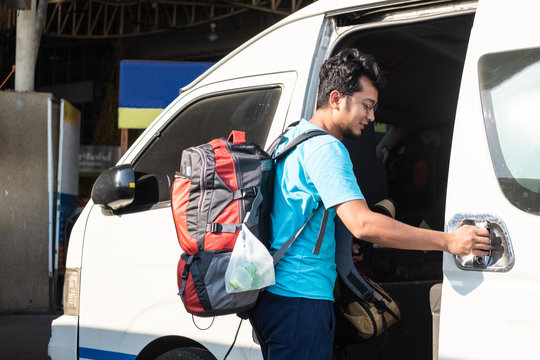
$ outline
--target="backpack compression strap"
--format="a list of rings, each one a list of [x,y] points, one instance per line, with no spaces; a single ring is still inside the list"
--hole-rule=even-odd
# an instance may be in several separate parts
[[[233,200],[256,197],[251,208],[255,209],[260,205],[260,201],[262,201],[262,196],[259,191],[257,187],[253,186],[248,188],[241,189],[233,192]],[[219,233],[225,232],[226,233],[235,233],[241,229],[243,223],[230,223],[224,224],[213,222],[211,222],[206,225],[206,232]],[[255,219],[251,219],[251,213],[252,212],[248,213],[244,222],[249,227],[255,225]]]

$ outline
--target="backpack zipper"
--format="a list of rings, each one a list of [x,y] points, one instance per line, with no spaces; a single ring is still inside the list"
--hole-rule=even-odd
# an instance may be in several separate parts
[[[229,142],[225,141],[224,143],[233,160],[233,165],[234,167],[238,190],[239,190],[243,189],[243,185],[241,176],[239,176],[238,165],[239,167],[239,160],[238,156],[234,153],[233,153],[231,149],[231,145]],[[243,222],[245,209],[244,210],[245,204],[245,200],[241,198],[237,200],[241,201],[240,202],[239,211],[239,216],[241,222],[242,220]]]
[[[206,176],[205,178],[206,172],[207,162],[206,157],[204,153],[200,148],[194,147],[195,152],[199,155],[201,159],[202,165],[199,182],[199,186],[201,190],[201,194],[198,205],[198,211],[201,213],[204,202],[206,194]]]

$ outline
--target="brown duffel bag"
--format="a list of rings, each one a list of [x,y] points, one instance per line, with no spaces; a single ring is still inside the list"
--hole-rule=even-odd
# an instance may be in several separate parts
[[[396,302],[392,299],[390,295],[386,292],[372,280],[362,275],[363,280],[373,289],[373,293],[362,299],[355,296],[347,296],[337,299],[338,310],[342,312],[344,316],[354,327],[357,331],[358,336],[367,340],[382,334],[390,327],[400,322],[400,310]]]

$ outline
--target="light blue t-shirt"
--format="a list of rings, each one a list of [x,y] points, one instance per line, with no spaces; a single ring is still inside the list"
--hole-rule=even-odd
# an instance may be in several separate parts
[[[331,135],[322,135],[308,139],[276,164],[276,176],[274,186],[274,197],[271,215],[272,233],[271,250],[274,254],[309,217],[322,201],[325,208],[329,209],[329,217],[319,256],[313,253],[320,227],[324,209],[320,208],[295,241],[276,265],[276,284],[266,289],[271,292],[283,296],[328,300],[333,301],[333,292],[335,280],[337,275],[335,261],[335,227],[334,218],[336,214],[334,206],[351,200],[364,198],[357,183],[348,151],[340,141]],[[297,136],[311,129],[322,130],[304,119],[297,126],[285,134],[285,138],[277,149],[277,153],[284,148],[287,143]]]

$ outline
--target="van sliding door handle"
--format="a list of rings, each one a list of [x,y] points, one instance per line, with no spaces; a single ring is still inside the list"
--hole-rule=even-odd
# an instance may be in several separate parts
[[[457,214],[449,221],[447,229],[451,232],[464,225],[473,225],[482,228],[487,228],[490,234],[491,250],[488,255],[484,256],[466,255],[468,256],[454,256],[455,263],[460,268],[464,270],[499,272],[507,272],[513,267],[515,259],[513,249],[507,229],[503,221],[499,218],[495,216],[486,214]]]
[[[492,251],[491,249],[488,254],[489,255],[483,256],[472,256],[472,267],[487,267],[492,264],[493,257],[492,256]],[[485,220],[480,221],[473,224],[477,227],[485,229],[488,229],[489,233],[490,240],[490,244],[492,248],[495,246],[496,241],[494,241],[495,235],[491,228],[491,224]]]

